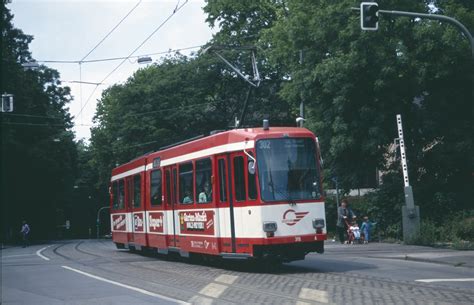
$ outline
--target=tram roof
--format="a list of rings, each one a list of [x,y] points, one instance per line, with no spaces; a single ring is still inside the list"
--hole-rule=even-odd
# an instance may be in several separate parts
[[[154,152],[152,152],[121,165],[113,169],[112,174],[113,175],[129,170],[138,166],[142,166],[153,161],[152,160],[159,157],[162,160],[170,159],[179,156],[186,155],[224,145],[229,144],[255,141],[262,138],[278,138],[283,136],[294,137],[314,136],[312,132],[305,128],[295,127],[270,127],[267,131],[262,128],[246,128],[224,131],[211,135],[173,146]]]

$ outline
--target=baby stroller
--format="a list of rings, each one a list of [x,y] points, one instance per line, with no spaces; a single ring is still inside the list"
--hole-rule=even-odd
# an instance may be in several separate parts
[[[356,221],[354,219],[352,223],[351,224],[347,218],[344,219],[345,222],[348,239],[347,237],[347,243],[350,244],[356,244],[354,243],[360,244],[362,241],[359,227]]]

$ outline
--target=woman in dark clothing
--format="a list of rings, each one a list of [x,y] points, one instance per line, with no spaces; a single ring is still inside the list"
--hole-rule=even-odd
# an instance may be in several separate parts
[[[356,218],[356,217],[352,210],[351,209],[347,207],[348,203],[346,199],[341,200],[341,205],[342,206],[338,207],[338,217],[336,226],[339,237],[341,244],[345,242],[346,227],[345,220],[346,219],[353,220],[351,219]]]

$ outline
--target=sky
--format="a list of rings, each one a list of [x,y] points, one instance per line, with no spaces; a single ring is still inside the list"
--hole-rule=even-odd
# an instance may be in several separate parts
[[[137,63],[136,57],[125,60],[122,65],[118,67],[123,60],[78,63],[139,3],[137,7],[123,21],[84,61],[122,57],[127,57],[149,37],[173,12],[177,7],[183,6],[145,43],[132,56],[149,55],[156,63],[163,55],[150,55],[156,53],[202,45],[209,41],[216,30],[211,29],[205,21],[206,16],[201,8],[206,4],[203,0],[121,0],[14,0],[7,6],[14,16],[13,25],[34,38],[29,47],[33,57],[39,63],[59,71],[61,82],[71,88],[73,100],[69,105],[69,110],[74,119],[76,139],[90,140],[90,129],[98,100],[101,96],[102,91],[113,84],[123,83],[144,65]],[[52,63],[43,61],[76,61],[76,63]],[[198,48],[180,51],[187,55],[199,49]],[[78,82],[100,83],[106,78],[102,85],[97,86]]]

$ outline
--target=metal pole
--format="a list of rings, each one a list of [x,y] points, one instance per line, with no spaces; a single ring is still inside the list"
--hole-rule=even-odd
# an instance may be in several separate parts
[[[379,14],[383,14],[399,16],[422,18],[428,19],[445,21],[454,25],[458,27],[462,31],[469,41],[471,48],[471,56],[474,61],[474,39],[470,32],[464,25],[454,18],[442,15],[434,14],[430,14],[411,12],[402,11],[386,10],[378,10]],[[352,7],[351,9],[354,11],[360,11],[360,8],[356,8]]]
[[[96,234],[96,238],[99,239],[100,222],[100,212],[105,209],[109,209],[111,207],[106,206],[105,207],[101,207],[98,211],[97,213],[96,226],[96,230],[97,230]]]
[[[409,183],[407,163],[405,149],[401,114],[396,115],[397,122],[400,150],[401,159],[404,181],[405,206],[402,207],[402,216],[403,234],[403,238],[405,242],[409,241],[419,233],[420,217],[419,211],[419,207],[414,204],[414,200],[412,188]]]
[[[338,208],[339,206],[339,194],[338,181],[337,177],[336,177],[332,178],[332,179],[335,184],[336,188],[336,202]]]
[[[401,116],[402,115],[398,114],[396,115],[399,139],[400,151],[402,167],[404,180],[404,185],[405,187],[409,187],[409,181],[406,158],[404,141],[403,132],[402,121]]]
[[[464,25],[454,18],[442,15],[434,14],[429,14],[409,12],[402,11],[384,10],[379,10],[379,14],[386,14],[398,16],[403,16],[423,18],[428,19],[445,21],[454,25],[458,27],[462,31],[469,41],[471,48],[471,55],[474,60],[474,39],[469,31]]]

